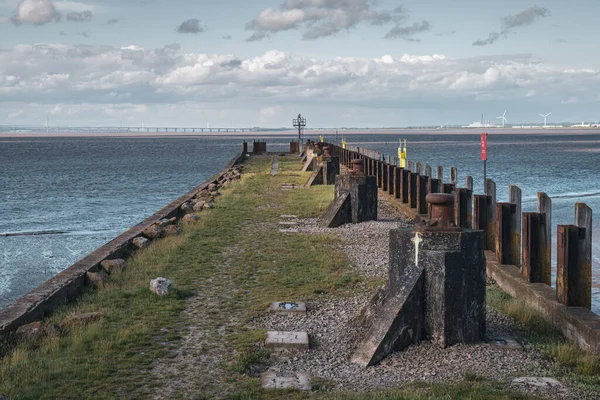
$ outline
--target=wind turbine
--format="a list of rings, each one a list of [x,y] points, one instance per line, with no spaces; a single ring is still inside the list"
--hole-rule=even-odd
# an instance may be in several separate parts
[[[505,122],[508,122],[506,118],[505,117],[507,111],[505,110],[502,116],[497,117],[497,119],[501,119],[502,121],[502,128],[506,127],[505,126]]]
[[[543,117],[544,119],[544,127],[546,127],[546,122],[547,118],[551,113],[550,111],[548,114],[544,115],[540,113],[539,115]]]

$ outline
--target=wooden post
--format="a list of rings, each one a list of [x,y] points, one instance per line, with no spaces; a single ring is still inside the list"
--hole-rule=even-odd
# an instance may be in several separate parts
[[[491,197],[484,195],[474,195],[474,202],[473,229],[485,231],[485,249],[493,251],[495,250],[494,235],[489,229],[495,225],[489,223],[489,204],[491,201]]]
[[[523,236],[522,259],[522,267],[521,274],[529,283],[538,283],[542,282],[541,257],[542,259],[542,234],[545,230],[541,223],[545,216],[539,213],[527,212],[522,214],[522,230]]]
[[[451,194],[455,192],[456,188],[454,184],[446,183],[447,184],[443,184],[443,193]]]
[[[578,255],[579,277],[577,284],[578,306],[591,309],[591,277],[592,272],[591,268],[592,260],[592,210],[584,203],[579,202],[575,204],[575,225],[579,228],[580,238],[578,249]]]
[[[438,180],[443,183],[443,166],[437,166],[437,168],[436,175]]]
[[[415,173],[411,172],[409,174],[409,204],[410,208],[416,208],[417,206],[417,186],[418,176],[420,176]]]
[[[432,170],[430,165],[428,164],[424,164],[424,173],[426,177],[432,178]]]
[[[516,265],[515,262],[519,262],[519,260],[514,260],[511,251],[511,235],[512,229],[511,224],[514,220],[513,216],[516,214],[516,205],[509,203],[502,203],[500,202],[496,204],[496,221],[495,249],[497,261],[501,264],[512,265]]]
[[[381,172],[382,178],[382,183],[381,187],[384,192],[388,191],[389,178],[388,176],[389,168],[389,164],[383,162],[381,163],[382,169],[382,174]]]
[[[387,172],[388,178],[388,194],[393,195],[394,195],[395,191],[395,179],[394,181],[395,166],[391,163],[390,162],[387,166],[388,174]]]
[[[402,182],[401,178],[402,170],[400,167],[396,166],[395,168],[394,166],[394,196],[397,200],[401,198],[401,182]]]
[[[574,225],[558,225],[557,230],[557,277],[556,288],[558,301],[567,306],[577,306],[589,308],[588,301],[583,297],[591,297],[590,291],[584,294],[579,286],[581,279],[581,275],[579,255],[580,237],[580,228]]]
[[[471,223],[472,217],[472,193],[469,189],[463,188],[457,188],[455,192],[455,221],[456,225],[462,228],[466,228],[470,229],[472,227]]]
[[[382,162],[379,160],[376,161],[377,177],[376,179],[377,181],[377,185],[380,189],[382,186]]]
[[[467,176],[466,179],[466,188],[472,191],[473,191],[473,177],[471,176]]]
[[[546,283],[547,285],[551,285],[551,265],[552,227],[551,220],[552,222],[552,206],[550,197],[546,194],[542,192],[538,192],[537,195],[538,202],[537,203],[537,212],[543,215],[541,219],[542,230],[540,233],[540,251],[541,255],[539,261],[540,278],[539,282]]]
[[[415,173],[419,175],[421,175],[422,171],[422,164],[420,162],[416,162],[415,165]]]
[[[399,171],[401,171],[401,199],[402,203],[409,203],[409,199],[410,177],[409,178],[410,172],[406,169],[403,168]]]
[[[428,214],[428,205],[426,201],[426,197],[428,193],[428,183],[429,177],[422,175],[417,175],[417,214]]]
[[[511,227],[510,245],[511,249],[511,260],[516,263],[511,265],[516,265],[517,267],[521,267],[521,225],[522,221],[521,212],[521,202],[522,198],[521,189],[514,185],[509,185],[509,202],[515,205],[515,212],[512,216]]]
[[[452,184],[457,185],[458,181],[458,177],[457,168],[455,167],[451,167],[451,180],[450,178]]]
[[[485,194],[490,197],[488,204],[487,218],[488,222],[488,229],[485,230],[488,234],[486,240],[486,248],[495,249],[496,244],[496,218],[497,220],[496,211],[496,185],[494,181],[490,179],[486,179],[486,188]]]

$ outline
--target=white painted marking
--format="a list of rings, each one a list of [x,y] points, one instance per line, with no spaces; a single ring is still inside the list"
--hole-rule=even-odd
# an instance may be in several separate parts
[[[419,252],[419,247],[420,245],[423,241],[421,237],[419,232],[416,232],[415,235],[416,236],[412,239],[410,240],[414,243],[415,251],[415,259],[414,263],[417,267],[418,266]]]

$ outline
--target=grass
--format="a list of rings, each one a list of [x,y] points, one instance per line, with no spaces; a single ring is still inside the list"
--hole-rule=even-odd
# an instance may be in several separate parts
[[[24,342],[11,344],[0,352],[0,392],[14,399],[148,398],[160,389],[161,381],[154,372],[158,366],[173,364],[177,369],[162,379],[179,381],[188,376],[195,386],[189,391],[175,391],[172,398],[207,397],[222,397],[227,390],[231,399],[293,399],[314,398],[337,399],[492,399],[525,398],[506,391],[501,383],[486,380],[474,375],[457,384],[411,384],[400,390],[364,394],[332,392],[335,382],[314,379],[312,393],[261,391],[257,377],[270,363],[270,355],[262,345],[266,331],[254,326],[252,319],[263,314],[272,301],[303,301],[351,295],[359,284],[373,284],[356,273],[336,247],[337,240],[326,235],[284,234],[277,229],[282,214],[292,214],[301,218],[320,216],[334,197],[332,187],[317,187],[304,190],[280,191],[282,183],[304,184],[311,173],[300,173],[300,161],[295,157],[279,157],[280,174],[270,176],[271,158],[254,157],[250,159],[241,181],[224,188],[213,209],[202,211],[200,222],[184,227],[182,234],[155,242],[129,259],[127,270],[96,290],[88,290],[76,301],[57,310],[45,323],[57,323],[69,315],[97,311],[102,312],[102,319],[89,325],[76,327],[63,336],[53,334],[36,343]],[[204,335],[198,345],[199,357],[220,356],[215,364],[179,365],[175,350],[183,346],[191,325]],[[148,291],[149,280],[163,275],[172,280],[175,289],[170,296],[158,297]],[[593,360],[579,363],[575,368],[593,368]]]
[[[586,352],[573,343],[566,341],[562,334],[546,321],[533,309],[520,300],[512,297],[497,287],[492,286],[487,289],[487,306],[498,310],[524,325],[529,330],[528,338],[532,346],[540,348],[548,359],[556,363],[553,373],[584,391],[593,391],[597,396],[600,386],[600,356]]]

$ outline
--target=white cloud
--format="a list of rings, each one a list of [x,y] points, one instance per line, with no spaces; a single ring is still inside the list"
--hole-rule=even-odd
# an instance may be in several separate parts
[[[36,25],[40,25],[60,19],[61,15],[56,9],[52,1],[50,0],[21,0],[18,4],[12,21],[16,24],[30,23]]]
[[[260,109],[259,114],[260,118],[259,116],[261,122],[269,122],[274,118],[280,114],[282,109],[281,106],[271,106],[273,107],[268,107]]]

